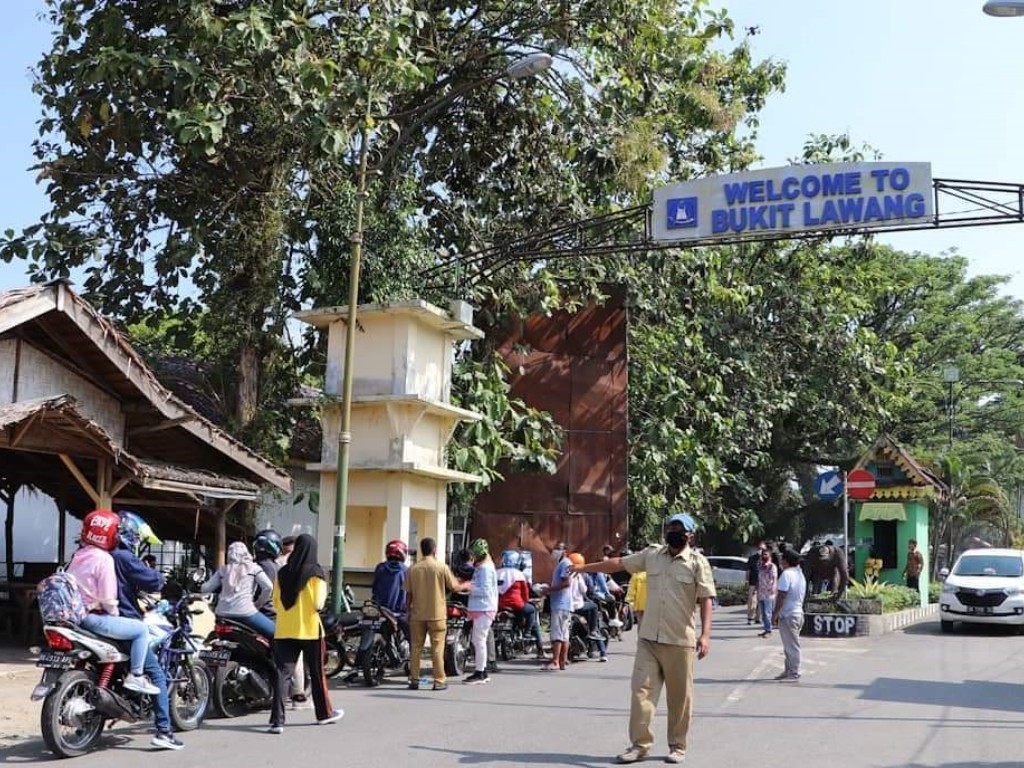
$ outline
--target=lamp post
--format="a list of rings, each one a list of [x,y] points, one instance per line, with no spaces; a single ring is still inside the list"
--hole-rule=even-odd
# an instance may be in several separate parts
[[[339,614],[342,607],[345,524],[347,505],[351,440],[351,411],[356,323],[363,238],[363,218],[367,189],[369,145],[370,141],[365,118],[360,125],[359,136],[360,145],[353,231],[350,237],[351,249],[348,307],[346,322],[346,344],[341,399],[341,423],[339,433],[334,517],[332,573],[332,611]],[[502,73],[478,80],[456,89],[442,98],[420,109],[409,130],[404,131],[382,157],[380,167],[386,167],[395,156],[408,137],[415,134],[414,129],[439,109],[472,90],[505,77],[512,81],[530,78],[548,69],[553,61],[551,55],[544,53],[535,53],[513,60]]]
[[[983,6],[983,11],[990,16],[999,17],[1007,17],[1024,16],[1024,0],[988,0]]]
[[[954,422],[956,403],[958,398],[954,393],[954,386],[960,381],[958,369],[954,366],[948,366],[943,371],[943,377],[948,386],[947,397],[948,447],[952,449],[954,434]],[[982,385],[1004,385],[1020,387],[1024,387],[1024,381],[1017,379],[1009,379],[1005,380],[969,380],[959,384],[959,394],[963,393],[968,387]],[[1024,0],[1020,3],[1024,7]]]

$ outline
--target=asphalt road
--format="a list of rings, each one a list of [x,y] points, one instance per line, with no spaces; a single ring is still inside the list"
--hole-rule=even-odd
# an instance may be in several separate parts
[[[771,682],[783,665],[779,640],[759,640],[737,607],[718,610],[710,656],[697,665],[695,714],[687,766],[837,766],[861,768],[1019,768],[1024,765],[1024,638],[997,630],[941,635],[936,621],[917,625],[899,633],[873,638],[805,640],[805,678],[797,685]],[[409,692],[398,678],[378,689],[341,688],[333,693],[334,703],[345,708],[346,716],[338,725],[313,726],[311,712],[291,713],[284,735],[265,735],[266,715],[226,721],[211,720],[198,731],[182,735],[187,748],[176,753],[148,753],[148,736],[142,728],[118,727],[104,736],[104,749],[73,761],[75,768],[133,766],[157,761],[161,767],[339,765],[375,768],[402,766],[602,766],[626,745],[626,714],[634,634],[612,645],[610,664],[580,663],[563,673],[541,673],[534,661],[513,662],[487,686],[471,687],[454,684],[445,693]],[[38,741],[5,750],[0,763],[28,763],[51,759]],[[657,749],[649,762],[665,753],[663,721],[657,721]]]

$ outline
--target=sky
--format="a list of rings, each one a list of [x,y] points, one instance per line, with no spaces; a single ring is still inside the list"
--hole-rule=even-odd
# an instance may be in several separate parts
[[[758,146],[768,168],[798,155],[808,134],[847,132],[857,144],[868,143],[890,161],[928,161],[935,177],[1024,183],[1024,85],[1024,18],[995,19],[982,13],[982,0],[862,0],[854,4],[814,0],[729,0],[725,4],[738,28],[758,27],[751,46],[759,58],[773,58],[788,63],[786,92],[772,96],[761,116]],[[49,45],[49,28],[37,16],[43,5],[35,0],[5,0],[0,45],[0,101],[7,117],[0,124],[0,227],[19,229],[36,221],[47,200],[28,169],[40,109],[27,71]],[[969,259],[972,274],[991,273],[1012,275],[1007,292],[1024,300],[1024,276],[1018,243],[1024,242],[1024,224],[879,236],[899,249],[937,254],[956,248]],[[0,264],[0,291],[28,283],[23,263]]]

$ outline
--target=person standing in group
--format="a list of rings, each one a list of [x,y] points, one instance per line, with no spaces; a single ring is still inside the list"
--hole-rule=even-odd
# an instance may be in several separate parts
[[[278,679],[274,694],[269,733],[282,734],[285,723],[285,698],[294,677],[299,654],[302,653],[311,671],[311,687],[317,725],[327,725],[340,720],[344,715],[343,710],[334,708],[330,700],[323,664],[325,652],[324,632],[319,613],[327,599],[326,573],[316,560],[317,543],[309,534],[302,534],[295,539],[294,549],[285,565],[279,570],[273,591],[273,602],[277,618],[274,639],[274,656]]]
[[[646,572],[639,572],[632,575],[629,581],[625,600],[633,609],[637,626],[639,627],[642,621],[646,606],[647,589],[646,584]]]
[[[746,606],[747,620],[747,625],[751,625],[757,621],[759,613],[759,573],[761,561],[761,552],[766,548],[763,542],[758,544],[758,548],[751,554],[747,561],[747,602]]]
[[[786,549],[782,555],[783,571],[778,580],[777,593],[773,614],[772,623],[779,628],[785,655],[785,666],[783,671],[774,679],[787,682],[798,682],[801,675],[801,655],[800,634],[804,621],[803,605],[807,591],[807,582],[800,565],[800,555],[792,549]]]
[[[469,548],[474,561],[473,581],[468,585],[460,587],[460,591],[469,593],[468,611],[472,624],[472,634],[471,638],[474,651],[475,671],[464,679],[464,684],[475,685],[486,684],[490,682],[487,670],[488,656],[488,636],[498,608],[498,592],[495,566],[489,555],[489,546],[485,539],[476,539]]]
[[[550,635],[552,646],[552,660],[542,668],[547,671],[565,670],[568,662],[569,630],[573,608],[571,563],[567,555],[567,545],[563,542],[558,542],[550,553],[555,565],[550,585],[548,589],[550,621]]]
[[[220,592],[215,612],[218,617],[229,618],[244,624],[270,640],[274,637],[274,621],[257,609],[254,598],[257,587],[268,592],[273,588],[273,584],[260,566],[255,563],[245,543],[241,542],[233,542],[227,549],[227,564],[221,566],[201,588],[202,593]]]
[[[662,687],[667,691],[669,752],[664,761],[670,763],[682,763],[685,757],[693,704],[693,670],[695,657],[702,660],[709,652],[713,604],[716,593],[711,568],[706,558],[690,545],[697,525],[689,514],[677,514],[667,520],[664,528],[665,544],[652,546],[634,555],[576,567],[571,570],[587,572],[613,572],[623,567],[632,574],[646,572],[648,595],[647,614],[640,628],[632,678],[632,691],[629,730],[631,745],[616,758],[619,763],[633,763],[646,758],[655,742],[652,724]],[[701,626],[700,636],[695,633],[695,622],[699,606]]]
[[[924,559],[922,553],[917,549],[917,540],[911,539],[908,542],[907,562],[903,574],[908,588],[916,590],[920,589],[920,576],[924,568]]]
[[[770,637],[772,628],[772,621],[777,590],[778,570],[771,558],[771,554],[766,545],[762,544],[759,553],[757,599],[763,630],[758,636],[763,637]]]
[[[446,639],[447,609],[447,593],[460,588],[449,567],[436,559],[436,541],[430,537],[420,540],[421,559],[407,571],[404,583],[406,594],[411,638],[409,690],[419,690],[421,661],[425,638],[429,635],[431,647],[433,684],[432,691],[443,691],[447,689],[444,655]]]

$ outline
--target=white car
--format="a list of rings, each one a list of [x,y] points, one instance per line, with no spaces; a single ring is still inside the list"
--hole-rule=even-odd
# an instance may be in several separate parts
[[[940,619],[942,632],[953,631],[956,622],[1014,625],[1024,633],[1024,551],[1019,549],[969,549],[958,557],[953,569],[946,578],[940,596]]]
[[[735,556],[720,556],[710,555],[705,557],[711,566],[714,579],[716,585],[747,585],[747,558]]]

